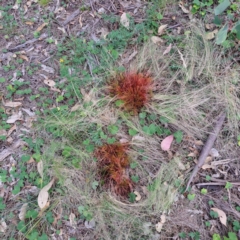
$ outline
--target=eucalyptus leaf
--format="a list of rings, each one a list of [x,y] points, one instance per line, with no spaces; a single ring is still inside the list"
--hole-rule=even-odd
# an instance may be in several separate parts
[[[214,14],[217,15],[218,15],[224,12],[231,4],[229,0],[225,0],[217,6],[214,10]]]
[[[227,39],[228,28],[229,28],[228,24],[225,24],[219,31],[216,36],[216,44],[220,45],[221,44]]]

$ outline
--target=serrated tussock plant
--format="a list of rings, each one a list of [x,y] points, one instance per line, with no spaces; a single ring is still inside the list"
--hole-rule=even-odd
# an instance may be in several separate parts
[[[152,94],[152,82],[153,82],[152,78],[148,73],[132,72],[125,72],[123,73],[118,73],[115,77],[110,79],[109,82],[109,92],[112,97],[116,97],[116,99],[121,100],[123,103],[122,107],[123,105],[124,110],[128,111],[134,114],[135,115],[139,113],[142,107],[143,107],[150,101]]]
[[[124,144],[120,143],[116,143],[112,144],[106,144],[96,149],[94,154],[98,161],[98,166],[99,172],[105,184],[109,186],[117,194],[123,196],[127,196],[131,192],[133,184],[127,175],[126,170],[129,165],[130,161],[128,156],[126,152],[129,146],[125,142]]]

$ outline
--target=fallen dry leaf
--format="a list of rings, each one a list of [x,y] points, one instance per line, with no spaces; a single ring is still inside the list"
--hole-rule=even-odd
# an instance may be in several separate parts
[[[44,23],[38,27],[35,31],[40,32],[46,25],[47,27],[47,23]]]
[[[108,29],[106,28],[101,28],[100,33],[101,31],[101,36],[103,39],[107,39],[106,38],[109,33]]]
[[[25,98],[23,97],[19,98],[14,98],[15,101],[21,101]]]
[[[2,219],[0,223],[0,232],[4,233],[6,231],[7,227],[7,226],[6,222]]]
[[[13,142],[13,138],[12,137],[8,137],[6,140],[9,145],[11,145]]]
[[[138,193],[140,192],[134,191],[134,193],[136,196],[135,200],[138,201],[142,200],[141,199],[141,195]]]
[[[25,162],[28,164],[35,163],[35,161],[32,156],[29,161]]]
[[[152,36],[151,39],[152,42],[156,44],[165,42],[161,39],[161,38],[156,36]]]
[[[52,80],[48,79],[44,80],[44,83],[50,87],[54,87],[56,83]]]
[[[41,209],[38,215],[38,217],[42,217],[43,214],[48,207],[49,209],[50,203],[49,201],[48,201],[45,206]]]
[[[213,24],[207,24],[205,25],[206,29],[210,30],[214,28],[215,25]]]
[[[24,5],[24,10],[23,15],[25,15],[27,13],[28,9],[27,5]]]
[[[20,212],[18,216],[19,216],[19,219],[23,221],[25,218],[26,213],[28,205],[28,203],[24,203],[26,204],[23,204],[20,210]]]
[[[12,154],[14,150],[21,146],[26,145],[26,143],[21,140],[18,140],[18,141],[14,143],[14,145],[8,148],[3,150],[0,154],[0,162],[10,155],[11,154]]]
[[[219,157],[220,155],[217,149],[213,148],[210,150],[210,155],[213,157]]]
[[[38,196],[38,204],[40,208],[41,209],[45,208],[46,204],[47,204],[49,195],[48,191],[43,191],[41,190]]]
[[[158,34],[159,36],[163,34],[165,30],[168,25],[169,24],[167,24],[159,26],[158,30]]]
[[[163,213],[160,218],[161,218],[161,223],[165,223],[166,221],[166,217]]]
[[[23,108],[21,109],[25,112],[31,117],[35,116],[35,112],[34,112],[29,109]]]
[[[11,135],[13,131],[15,131],[17,127],[16,128],[16,124],[14,124],[9,130],[7,134],[7,136],[10,136]]]
[[[208,164],[203,164],[203,166],[201,167],[203,170],[208,169],[212,169],[214,167],[212,165]]]
[[[22,113],[20,110],[19,112],[14,114],[8,118],[6,122],[9,123],[16,123],[14,122],[21,120],[19,121],[23,120],[22,117]]]
[[[80,104],[75,104],[71,109],[70,111],[73,112],[79,109],[81,106]]]
[[[134,137],[133,135],[132,141],[136,141],[141,142],[145,141],[145,138],[139,135],[135,135]]]
[[[95,227],[96,224],[94,219],[89,220],[91,221],[85,221],[85,223],[84,224],[87,229],[91,229]]]
[[[57,92],[61,93],[60,92],[62,91],[54,87],[50,87],[50,90]]]
[[[79,22],[81,29],[83,25],[82,20],[82,13],[79,18]]]
[[[16,1],[16,2],[12,8],[12,9],[17,10],[19,7],[18,1]]]
[[[5,102],[4,105],[6,107],[13,107],[13,108],[17,107],[22,106],[22,103],[21,102],[17,102],[7,101],[9,102]]]
[[[213,209],[213,211],[218,213],[218,216],[221,223],[225,226],[226,226],[227,222],[227,217],[224,211],[221,210],[217,208],[211,208],[212,211]]]
[[[192,152],[186,156],[190,157],[196,157],[196,153],[195,152]]]
[[[207,164],[211,162],[212,161],[212,157],[210,156],[209,156],[205,159],[204,164]]]
[[[25,24],[28,25],[32,26],[34,23],[35,22],[26,21]]]
[[[161,149],[164,151],[168,151],[170,148],[174,138],[173,135],[171,135],[162,140],[161,145]]]
[[[172,44],[170,44],[163,53],[163,55],[164,55],[168,54],[171,50],[172,46]]]
[[[217,34],[218,30],[217,29],[211,32],[207,32],[205,36],[205,39],[208,40],[214,39],[216,34]]]
[[[54,74],[55,72],[55,70],[53,68],[42,64],[41,66],[43,71],[46,71],[47,73]]]
[[[155,227],[157,232],[161,232],[163,225],[163,223],[159,222],[155,225]]]
[[[7,131],[3,129],[0,129],[0,136],[7,136]]]
[[[69,216],[69,221],[71,226],[73,227],[77,225],[76,218],[75,214],[71,212]]]
[[[181,8],[184,13],[189,13],[190,11],[184,7],[184,5],[182,1],[179,2],[179,7]]]
[[[27,56],[25,55],[19,55],[20,58],[28,62],[29,60]]]
[[[197,140],[194,142],[196,144],[194,145],[201,146],[205,144],[200,140]]]
[[[129,20],[126,13],[124,13],[121,15],[120,22],[125,28],[129,29]]]
[[[42,179],[43,177],[43,164],[42,160],[37,163],[37,168],[38,172]]]
[[[186,170],[186,168],[184,164],[182,162],[179,157],[175,156],[173,160],[175,161],[178,166],[180,170]]]
[[[129,140],[125,138],[122,138],[118,141],[121,143],[128,143],[129,141]]]
[[[38,197],[38,204],[40,208],[41,209],[45,208],[46,205],[48,201],[48,197],[49,197],[48,191],[52,186],[55,180],[54,177],[47,185],[40,190]]]

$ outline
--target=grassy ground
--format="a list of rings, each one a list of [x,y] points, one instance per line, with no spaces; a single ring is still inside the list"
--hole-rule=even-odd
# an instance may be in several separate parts
[[[218,2],[195,2],[183,3],[155,1],[123,2],[110,2],[42,1],[1,1],[1,33],[4,37],[0,42],[1,51],[0,60],[1,105],[0,142],[0,209],[1,213],[0,232],[1,239],[72,239],[227,239],[234,240],[240,237],[239,165],[240,141],[239,123],[240,119],[239,79],[240,71],[238,51],[238,25],[239,3],[229,5],[225,0],[219,11]],[[209,134],[212,130],[221,111],[225,112],[227,117],[211,152],[190,187],[186,190],[186,184]],[[163,143],[169,136],[173,139],[171,146],[164,149]],[[208,37],[217,29],[214,40]],[[216,22],[219,14],[222,18],[222,23]]]

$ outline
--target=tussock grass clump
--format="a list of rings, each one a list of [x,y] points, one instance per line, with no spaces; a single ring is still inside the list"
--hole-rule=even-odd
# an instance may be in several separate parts
[[[109,91],[111,96],[123,101],[123,109],[134,113],[135,115],[140,112],[141,109],[149,102],[151,98],[152,88],[152,79],[147,73],[135,72],[123,72],[125,73],[120,73],[115,76],[114,78],[109,81]]]
[[[113,191],[120,195],[124,196],[128,196],[131,191],[133,186],[132,182],[126,174],[126,168],[129,167],[129,158],[126,152],[127,148],[128,148],[128,144],[116,143],[114,144],[106,144],[96,149],[94,154],[98,160],[98,164],[99,172],[104,182],[110,186],[112,185]]]

